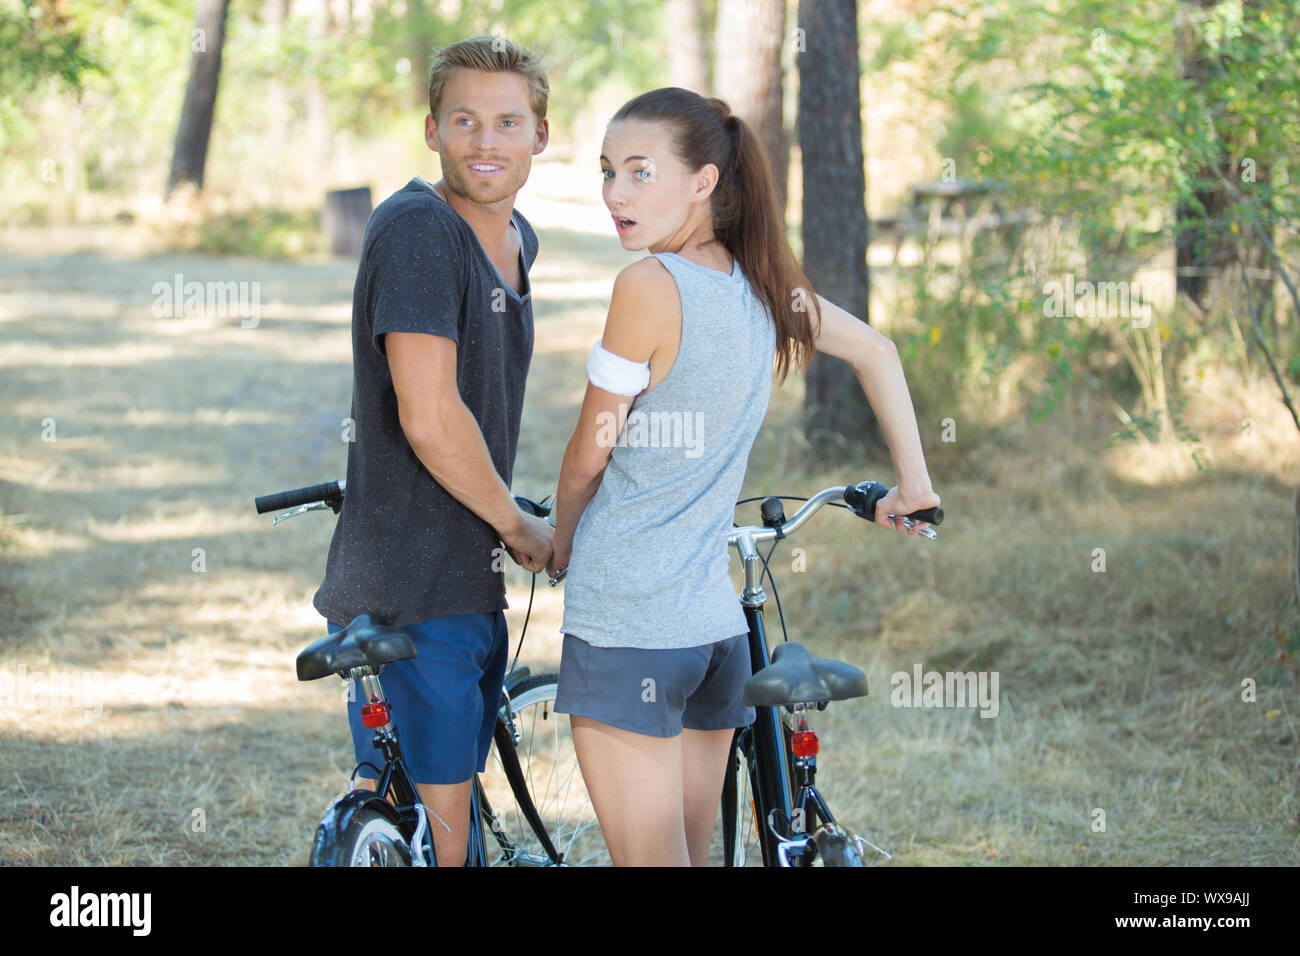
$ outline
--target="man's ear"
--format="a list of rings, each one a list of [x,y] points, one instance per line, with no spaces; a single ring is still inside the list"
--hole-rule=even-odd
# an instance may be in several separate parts
[[[433,152],[440,152],[440,145],[437,124],[432,114],[430,113],[425,116],[425,137],[426,143]]]

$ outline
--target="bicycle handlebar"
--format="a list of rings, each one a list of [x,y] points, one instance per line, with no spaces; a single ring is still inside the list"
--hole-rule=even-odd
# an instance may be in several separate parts
[[[844,501],[861,517],[874,522],[875,505],[888,494],[888,489],[873,480],[853,486],[845,486],[843,493]],[[903,517],[916,521],[923,522],[937,526],[941,524],[943,519],[943,508],[937,507],[919,510]]]
[[[763,499],[761,510],[765,526],[736,527],[728,535],[728,546],[734,546],[743,533],[754,543],[782,538],[794,533],[820,508],[833,499],[841,499],[859,517],[874,522],[876,505],[889,491],[874,480],[854,485],[836,486],[822,490],[805,502],[792,518],[785,519],[779,498],[771,497]],[[303,505],[322,504],[329,507],[337,514],[341,507],[346,485],[345,479],[256,497],[255,506],[259,514]],[[942,506],[912,512],[904,518],[939,526],[945,517]],[[551,514],[552,507],[515,494],[515,502],[523,511],[545,519]]]
[[[346,480],[339,480],[266,495],[255,498],[255,508],[259,514],[304,505],[322,503],[330,508],[337,514],[340,510],[346,486]],[[551,507],[520,495],[514,495],[514,500],[521,510],[540,518],[546,518],[551,512]]]
[[[853,485],[829,487],[809,498],[791,518],[785,520],[779,499],[770,497],[763,500],[761,510],[765,526],[750,526],[733,528],[728,534],[728,547],[734,547],[741,538],[747,538],[751,544],[783,538],[794,533],[822,506],[836,499],[843,500],[854,513],[866,520],[874,522],[876,505],[888,493],[888,489],[873,480]],[[941,506],[917,511],[903,517],[937,526],[942,523],[944,513]]]
[[[340,480],[266,495],[255,498],[255,507],[259,514],[322,501],[337,514],[340,509],[346,481]]]

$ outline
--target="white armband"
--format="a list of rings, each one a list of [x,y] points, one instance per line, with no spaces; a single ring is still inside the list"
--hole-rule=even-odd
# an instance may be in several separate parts
[[[650,361],[638,363],[613,353],[603,347],[603,338],[594,345],[587,364],[588,377],[593,385],[617,395],[636,396],[646,388],[650,379]]]

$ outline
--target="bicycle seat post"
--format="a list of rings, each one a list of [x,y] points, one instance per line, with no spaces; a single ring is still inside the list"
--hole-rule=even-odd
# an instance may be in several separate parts
[[[791,751],[794,767],[798,770],[801,787],[813,787],[817,764],[816,757],[819,751],[819,739],[817,733],[809,729],[805,714],[810,708],[809,704],[795,703],[792,708],[797,724],[791,735]]]

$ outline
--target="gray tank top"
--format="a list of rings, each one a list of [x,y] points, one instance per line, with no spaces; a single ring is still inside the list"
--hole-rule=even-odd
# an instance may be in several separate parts
[[[670,649],[708,644],[747,632],[747,623],[728,571],[730,555],[726,542],[753,442],[768,407],[775,354],[775,332],[771,316],[735,260],[731,276],[669,252],[654,254],[675,279],[681,300],[682,326],[678,355],[663,382],[635,398],[601,481],[576,528],[565,588],[562,630],[595,646]]]

